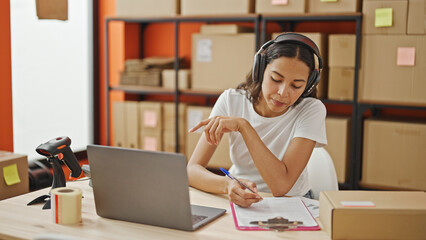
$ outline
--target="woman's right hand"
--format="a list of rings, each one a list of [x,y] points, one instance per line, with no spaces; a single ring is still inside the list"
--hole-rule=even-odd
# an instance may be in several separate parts
[[[232,202],[239,206],[244,207],[248,207],[252,205],[252,204],[260,201],[264,199],[257,193],[257,191],[256,184],[248,180],[244,179],[238,179],[256,193],[253,193],[247,190],[236,181],[228,178],[227,180],[228,188],[227,186],[228,192],[228,196],[231,202]]]

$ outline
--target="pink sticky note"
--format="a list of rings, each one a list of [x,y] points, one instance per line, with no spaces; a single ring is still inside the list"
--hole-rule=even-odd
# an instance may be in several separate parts
[[[157,151],[157,139],[155,137],[151,137],[147,136],[145,137],[144,138],[144,150]]]
[[[155,111],[151,110],[145,110],[144,113],[144,126],[149,127],[156,127],[157,125],[157,115]]]
[[[415,64],[415,48],[413,47],[398,47],[397,52],[397,65],[400,66],[414,66]]]
[[[274,5],[288,5],[288,0],[271,0],[271,4]]]

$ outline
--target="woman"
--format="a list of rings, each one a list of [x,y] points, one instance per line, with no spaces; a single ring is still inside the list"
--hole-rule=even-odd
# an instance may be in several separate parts
[[[326,109],[320,100],[316,99],[316,87],[318,83],[322,62],[317,46],[308,38],[302,35],[294,33],[285,33],[263,45],[255,56],[253,72],[249,74],[245,82],[241,83],[236,89],[225,90],[218,99],[211,113],[210,118],[202,121],[189,131],[192,132],[204,126],[204,131],[191,157],[187,167],[190,186],[213,193],[227,193],[232,202],[243,207],[247,207],[254,203],[262,200],[257,191],[270,192],[275,196],[303,196],[311,190],[305,168],[307,164],[314,147],[323,146],[327,143],[325,129]],[[254,192],[247,191],[236,181],[209,172],[206,167],[218,144],[223,134],[230,132],[230,156],[233,163],[230,172]],[[319,70],[315,69],[314,54],[319,59]]]

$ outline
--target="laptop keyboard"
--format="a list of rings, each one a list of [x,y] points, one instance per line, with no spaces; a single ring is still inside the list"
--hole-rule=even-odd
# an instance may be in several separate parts
[[[193,225],[201,221],[206,218],[207,218],[207,216],[197,215],[192,215],[192,223]]]

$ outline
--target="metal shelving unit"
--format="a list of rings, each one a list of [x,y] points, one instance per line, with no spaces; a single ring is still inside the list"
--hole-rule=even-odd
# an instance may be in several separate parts
[[[360,167],[361,151],[357,151],[360,147],[361,142],[356,141],[360,136],[360,130],[358,122],[359,109],[360,105],[358,103],[358,89],[360,54],[362,13],[353,13],[349,14],[344,13],[340,14],[298,14],[281,16],[283,15],[262,15],[261,22],[261,40],[263,44],[266,40],[266,22],[274,22],[279,23],[283,31],[293,31],[295,25],[300,22],[315,21],[348,21],[355,22],[356,26],[355,30],[356,40],[356,44],[354,84],[353,101],[339,101],[326,99],[322,100],[325,104],[337,104],[352,105],[352,123],[351,130],[352,134],[350,154],[350,170],[349,182],[341,183],[339,184],[341,188],[348,189],[358,189],[359,178],[360,174]]]
[[[255,49],[257,49],[259,45],[259,26],[260,16],[257,14],[248,14],[246,15],[232,15],[210,16],[193,16],[189,17],[185,16],[158,18],[129,18],[113,17],[105,19],[106,29],[105,37],[106,41],[105,51],[106,53],[105,87],[106,115],[106,138],[107,144],[110,144],[110,133],[109,129],[110,125],[110,102],[109,95],[110,91],[122,91],[126,93],[142,95],[147,94],[174,94],[175,112],[178,113],[179,96],[183,95],[204,96],[211,97],[218,96],[220,93],[211,93],[192,91],[181,91],[177,88],[178,84],[179,56],[179,27],[181,23],[202,22],[210,23],[217,22],[250,22],[254,23],[254,33],[256,37],[255,45]],[[175,77],[175,84],[176,88],[174,90],[157,88],[141,87],[110,86],[109,71],[109,43],[108,39],[110,22],[115,22],[136,23],[140,24],[141,31],[141,40],[142,42],[145,27],[149,24],[156,23],[174,23],[174,34],[175,38],[174,47],[174,58],[175,56],[174,68],[176,72]],[[180,148],[179,137],[179,115],[176,113],[175,126],[176,132],[175,136],[176,146],[176,152],[178,152]],[[140,57],[144,57],[143,48],[140,49]]]

